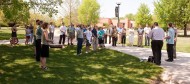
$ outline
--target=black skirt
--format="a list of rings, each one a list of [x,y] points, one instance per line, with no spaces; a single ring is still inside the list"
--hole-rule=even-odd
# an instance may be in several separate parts
[[[42,52],[41,55],[42,53],[41,57],[49,57],[49,45],[44,45],[43,43],[42,48]]]
[[[16,32],[12,32],[12,36],[11,34],[12,37],[17,37],[17,36]]]

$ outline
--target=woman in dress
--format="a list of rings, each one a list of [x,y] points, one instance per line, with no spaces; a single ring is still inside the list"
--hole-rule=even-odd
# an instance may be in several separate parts
[[[129,30],[129,45],[132,46],[133,46],[134,40],[134,28],[132,26]]]
[[[26,31],[25,29],[26,34],[26,38],[25,45],[29,45],[28,44],[30,37],[31,32],[29,28],[30,27],[26,25],[25,28],[26,26]]]
[[[46,62],[46,58],[49,57],[49,42],[54,42],[48,38],[48,29],[47,31],[48,27],[48,23],[44,22],[46,23],[43,23],[42,28],[43,28],[42,37],[42,49],[40,61],[41,61],[41,67],[43,70],[47,70]]]
[[[126,29],[124,27],[122,30],[122,36],[121,41],[122,39],[121,44],[122,42],[122,47],[124,47],[126,43]]]
[[[16,23],[13,23],[12,26],[11,31],[12,29],[12,36],[11,34],[12,38],[11,46],[14,45],[12,46],[16,45],[17,33]]]

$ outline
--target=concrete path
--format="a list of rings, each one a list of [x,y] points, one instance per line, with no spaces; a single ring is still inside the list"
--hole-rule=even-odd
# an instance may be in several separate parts
[[[165,59],[168,59],[166,50],[162,50],[162,62],[161,67],[163,67],[165,69],[161,77],[164,83],[165,84],[190,84],[190,53],[187,53],[177,52],[177,59],[176,59],[172,62],[166,62]],[[110,45],[106,45],[107,48],[115,50],[128,54],[135,56],[141,59],[148,58],[148,56],[152,56],[152,52],[151,49],[147,48],[131,47],[121,47],[119,44],[118,47],[113,47]]]

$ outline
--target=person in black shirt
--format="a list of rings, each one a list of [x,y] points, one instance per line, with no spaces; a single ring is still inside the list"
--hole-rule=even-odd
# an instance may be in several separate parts
[[[93,50],[96,50],[97,48],[98,43],[97,38],[97,26],[95,26],[92,31],[92,38],[93,36],[92,40],[92,44]]]

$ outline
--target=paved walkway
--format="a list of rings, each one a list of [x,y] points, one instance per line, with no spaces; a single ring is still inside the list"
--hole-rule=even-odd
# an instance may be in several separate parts
[[[174,62],[166,62],[165,59],[167,59],[167,54],[166,50],[162,50],[162,62],[161,67],[163,67],[165,69],[161,77],[164,83],[165,84],[190,84],[190,53],[187,53],[177,52],[177,59],[174,60]],[[116,47],[112,47],[111,45],[107,45],[106,44],[107,48],[115,50],[128,54],[135,56],[141,59],[148,58],[148,56],[152,56],[152,52],[151,49],[147,48],[130,47],[122,47],[120,46]]]

